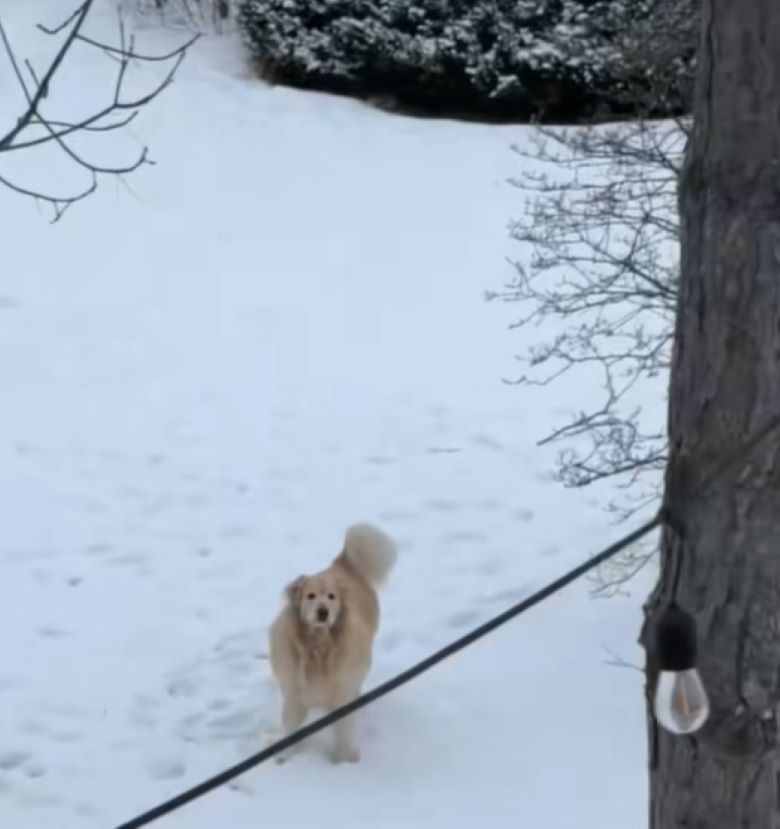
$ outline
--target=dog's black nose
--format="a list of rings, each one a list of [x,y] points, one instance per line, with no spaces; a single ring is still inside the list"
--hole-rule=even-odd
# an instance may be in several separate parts
[[[317,620],[321,622],[327,621],[329,613],[327,607],[319,607],[317,611]]]

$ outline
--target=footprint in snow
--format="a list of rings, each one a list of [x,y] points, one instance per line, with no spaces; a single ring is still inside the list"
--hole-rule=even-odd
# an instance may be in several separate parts
[[[472,436],[472,440],[475,445],[480,446],[499,452],[505,449],[503,444],[489,436],[484,434],[477,434]]]
[[[109,566],[124,567],[145,564],[148,558],[146,555],[139,553],[128,553],[112,557],[108,561]]]
[[[100,556],[111,552],[113,548],[111,544],[106,542],[95,542],[86,546],[84,552],[89,555]]]
[[[489,595],[485,597],[485,602],[493,602],[505,604],[518,602],[527,597],[530,593],[531,586],[527,584],[511,589],[503,590]]]
[[[387,466],[395,464],[396,460],[392,457],[380,455],[376,455],[367,457],[365,462],[373,466]]]
[[[151,778],[157,780],[168,780],[180,778],[186,773],[186,766],[182,761],[175,759],[157,759],[150,761],[147,765],[147,770]]]
[[[60,639],[69,637],[71,634],[67,631],[63,629],[55,627],[44,626],[37,629],[38,635],[43,638],[52,639]]]
[[[32,753],[22,750],[12,750],[0,754],[0,770],[9,771],[16,769],[29,761],[32,757]]]
[[[471,610],[464,610],[451,615],[446,622],[451,627],[456,628],[461,628],[475,624],[481,616],[477,611]]]
[[[239,736],[247,731],[250,724],[256,716],[256,710],[247,708],[225,713],[220,713],[218,716],[212,717],[208,723],[208,727],[221,736]]]
[[[27,777],[31,779],[38,779],[46,776],[47,770],[43,764],[35,762],[37,763],[30,763],[24,767],[24,772]]]
[[[168,695],[175,698],[182,697],[194,697],[197,693],[197,688],[194,683],[186,679],[179,679],[171,682],[168,687]]]

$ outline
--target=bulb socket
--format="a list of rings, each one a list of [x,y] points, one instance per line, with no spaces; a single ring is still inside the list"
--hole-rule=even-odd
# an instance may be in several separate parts
[[[672,603],[662,612],[655,625],[655,652],[659,670],[663,672],[680,672],[690,670],[696,667],[698,654],[696,623],[692,616],[683,610],[677,604]]]

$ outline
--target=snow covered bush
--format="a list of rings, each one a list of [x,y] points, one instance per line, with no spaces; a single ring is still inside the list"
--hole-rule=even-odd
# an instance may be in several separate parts
[[[629,80],[621,44],[627,32],[640,30],[654,14],[656,0],[240,0],[239,22],[262,74],[278,82],[391,101],[403,107],[452,114],[518,120],[536,116],[549,120],[577,121],[587,117],[631,114],[627,81],[650,80],[647,66],[631,67]],[[680,100],[659,100],[658,114],[680,110]],[[689,60],[683,60],[678,70],[687,73]]]

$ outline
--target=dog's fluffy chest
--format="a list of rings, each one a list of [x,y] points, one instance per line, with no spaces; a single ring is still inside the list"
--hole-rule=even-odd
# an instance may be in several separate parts
[[[312,706],[328,706],[337,690],[337,681],[341,672],[341,649],[333,637],[327,634],[322,634],[310,638],[300,646],[298,653],[298,675],[300,690]]]

